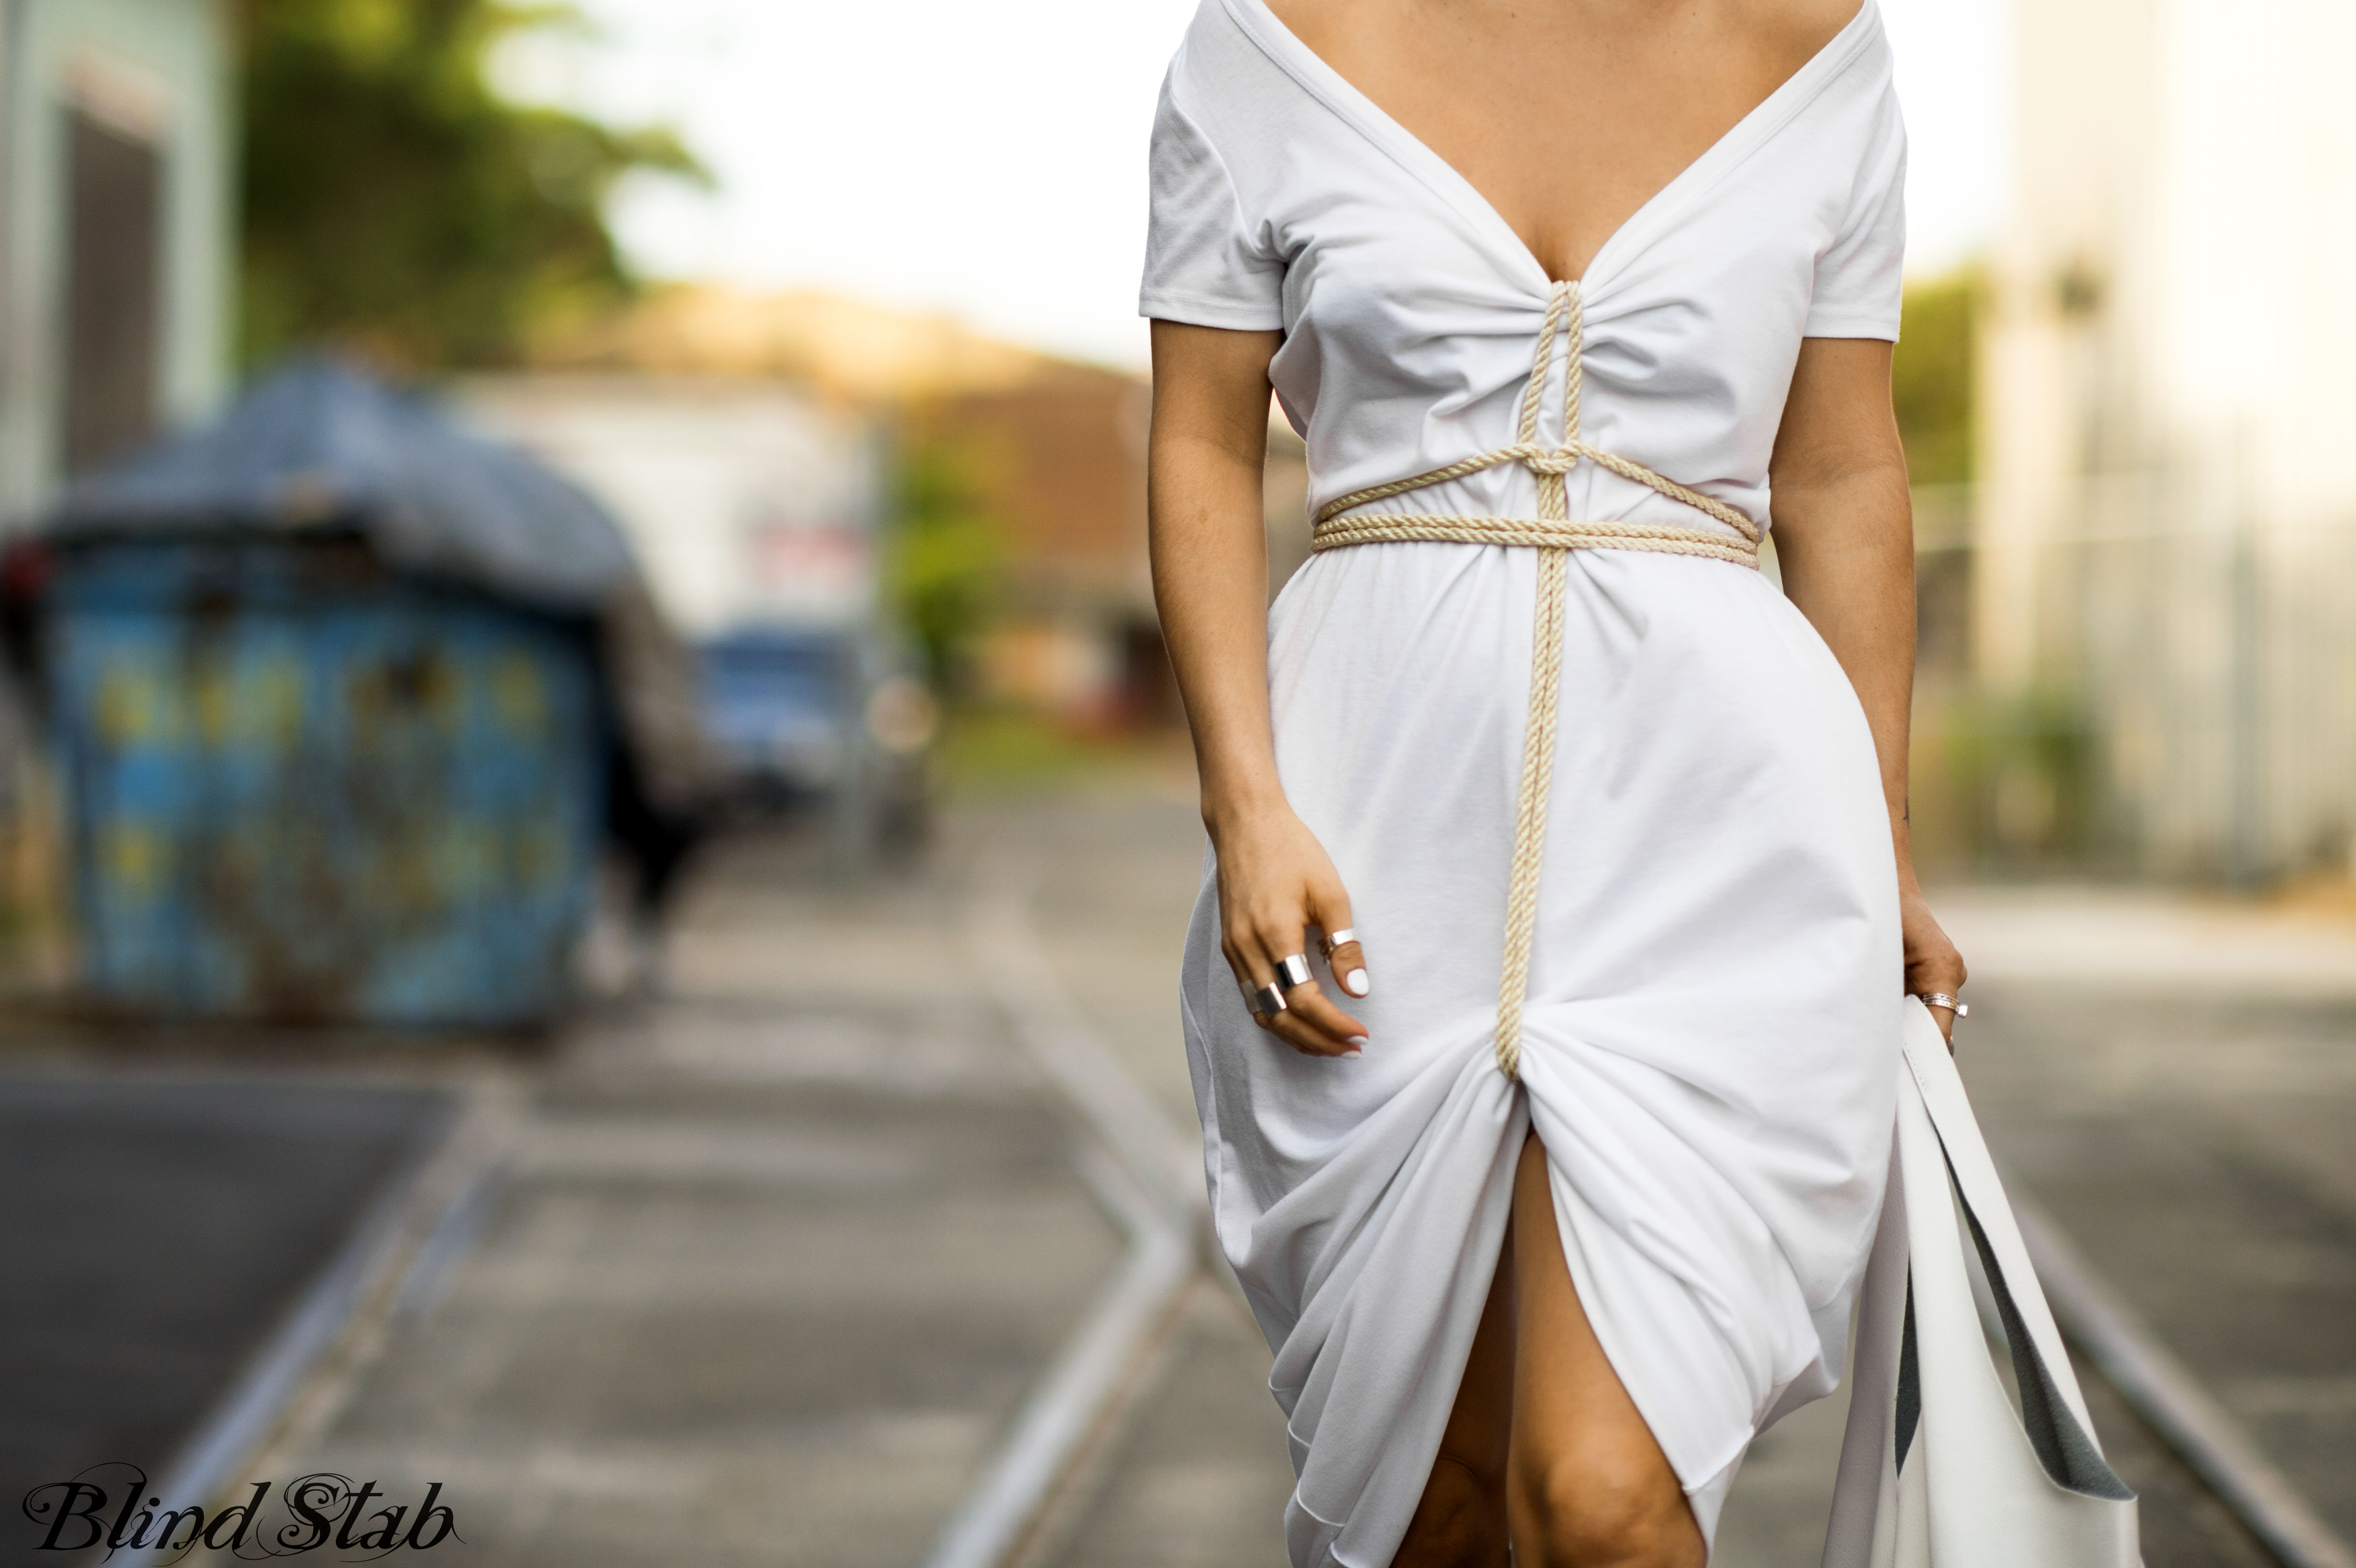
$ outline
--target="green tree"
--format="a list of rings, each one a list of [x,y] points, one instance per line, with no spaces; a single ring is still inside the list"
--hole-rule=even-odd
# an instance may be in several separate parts
[[[1912,482],[1921,485],[1964,483],[1973,477],[1975,357],[1981,285],[1977,272],[1968,272],[1909,284],[1904,291],[1900,340],[1893,359],[1893,397]]]
[[[898,457],[896,508],[886,566],[886,589],[895,612],[921,647],[930,685],[945,699],[966,694],[976,643],[1000,605],[1006,552],[1001,531],[986,509],[975,475],[981,457],[969,440],[926,434],[906,442]]]
[[[332,342],[401,367],[488,365],[513,359],[535,326],[612,305],[633,283],[605,222],[603,205],[616,178],[633,170],[659,170],[701,180],[702,169],[667,130],[618,131],[558,110],[509,103],[485,77],[489,50],[517,30],[573,22],[571,7],[487,0],[243,0],[241,348],[249,365],[302,343]]]

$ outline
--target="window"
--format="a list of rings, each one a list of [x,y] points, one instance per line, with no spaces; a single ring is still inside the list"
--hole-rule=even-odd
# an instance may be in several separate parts
[[[153,432],[156,421],[160,309],[162,160],[156,144],[74,107],[69,107],[69,229],[64,455],[67,473],[79,475],[138,444]]]

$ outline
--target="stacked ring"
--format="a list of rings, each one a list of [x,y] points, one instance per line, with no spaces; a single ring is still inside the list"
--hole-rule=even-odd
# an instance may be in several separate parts
[[[1917,997],[1927,1007],[1939,1007],[1952,1011],[1959,1019],[1968,1016],[1969,1006],[1961,1002],[1954,997],[1947,994],[1934,992],[1917,994]]]

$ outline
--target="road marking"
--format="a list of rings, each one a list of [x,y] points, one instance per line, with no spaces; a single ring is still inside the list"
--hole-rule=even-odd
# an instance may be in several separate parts
[[[938,1536],[925,1568],[1001,1568],[1023,1548],[1088,1442],[1112,1413],[1196,1274],[1198,1220],[1207,1200],[1189,1196],[1187,1146],[1090,1027],[1055,973],[1032,924],[1024,886],[1004,880],[973,906],[968,934],[994,997],[1026,1050],[1081,1115],[1094,1135],[1078,1148],[1079,1171],[1127,1234],[1130,1244],[1124,1263],[1019,1412],[1000,1448]]]
[[[2052,1219],[2016,1186],[2010,1195],[2019,1229],[2062,1328],[2083,1348],[2099,1371],[2208,1484],[2286,1568],[2356,1568],[2356,1552],[2323,1521],[2234,1418],[2216,1402],[2116,1291],[2083,1258]]]

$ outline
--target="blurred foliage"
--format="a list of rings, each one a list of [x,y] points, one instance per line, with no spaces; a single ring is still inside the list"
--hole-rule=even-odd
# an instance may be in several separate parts
[[[2095,849],[2095,747],[2092,718],[2078,697],[2059,689],[2032,689],[2006,696],[1961,697],[1943,706],[1935,741],[1946,759],[1953,805],[1979,869],[2018,873],[2076,862]]]
[[[579,24],[570,6],[485,0],[241,0],[242,220],[241,353],[250,365],[299,344],[326,341],[396,368],[476,366],[511,361],[532,327],[608,307],[630,293],[631,280],[605,222],[603,202],[619,176],[643,169],[704,180],[704,172],[668,130],[617,131],[559,110],[505,102],[486,78],[490,51],[520,30]]]
[[[1977,271],[1966,271],[1944,278],[1909,283],[1904,290],[1900,339],[1893,358],[1893,397],[1912,483],[1919,485],[1962,484],[1974,477],[1976,336],[1983,286]]]
[[[955,700],[969,693],[979,640],[1000,606],[1008,552],[1001,528],[987,510],[980,476],[983,455],[970,441],[919,434],[905,442],[899,454],[896,504],[886,561],[886,592],[897,616],[917,640],[933,689],[945,699]]]
[[[1191,752],[1173,755],[1173,745],[1183,746],[1183,738],[1163,734],[1079,730],[1028,705],[979,702],[960,707],[945,729],[937,758],[942,780],[952,794],[966,798],[1035,794],[1044,787],[1060,790],[1133,786],[1141,776],[1161,772],[1191,773]]]

